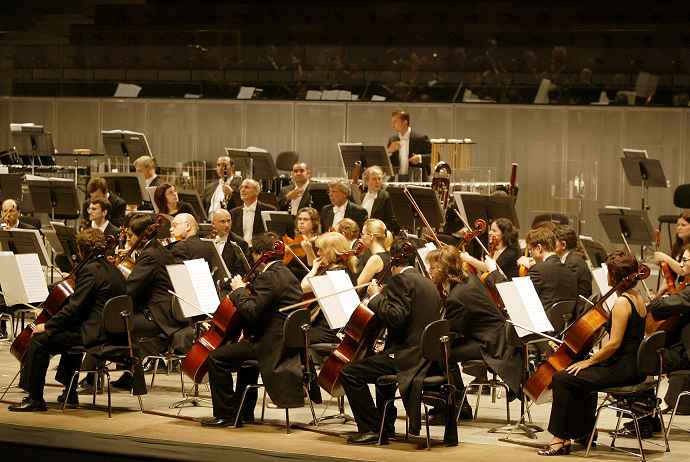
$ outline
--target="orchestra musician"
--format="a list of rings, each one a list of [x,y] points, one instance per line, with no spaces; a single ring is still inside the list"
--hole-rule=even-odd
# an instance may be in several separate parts
[[[158,209],[159,213],[173,217],[181,213],[185,213],[190,214],[196,218],[195,212],[192,206],[188,203],[184,201],[180,201],[175,186],[169,183],[163,183],[157,187],[154,193],[154,201]]]
[[[566,455],[570,453],[572,440],[586,443],[595,423],[595,413],[597,405],[597,391],[610,387],[637,384],[643,379],[637,369],[637,351],[644,336],[646,309],[644,301],[639,292],[635,289],[636,281],[623,283],[617,293],[618,297],[612,310],[607,327],[609,338],[598,351],[588,358],[577,362],[553,376],[552,384],[553,400],[548,430],[553,436],[549,445],[537,453],[546,456]],[[608,255],[606,261],[608,272],[609,284],[612,288],[620,283],[628,276],[638,272],[638,264],[635,258],[628,253],[617,251]]]
[[[234,208],[230,212],[232,219],[232,231],[241,236],[248,243],[253,242],[253,236],[258,235],[264,232],[263,222],[261,216],[261,211],[271,211],[276,209],[273,206],[262,202],[258,200],[261,190],[261,186],[258,181],[251,179],[245,179],[241,184],[239,189],[242,205]]]
[[[144,155],[137,158],[133,163],[136,173],[143,175],[145,183],[145,187],[158,187],[161,183],[161,179],[157,174],[155,161],[151,156]],[[153,210],[152,202],[146,199],[138,209],[141,210]]]
[[[549,319],[553,326],[558,330],[564,326],[564,320],[556,317],[550,310],[556,302],[569,300],[574,302],[578,300],[577,285],[577,279],[575,273],[566,266],[555,253],[556,238],[554,232],[546,226],[540,226],[529,231],[526,238],[527,247],[531,258],[523,256],[518,259],[518,264],[529,268],[528,274],[534,286]]]
[[[240,275],[244,276],[249,269],[247,258],[250,256],[249,250],[249,246],[242,237],[231,231],[232,221],[230,213],[226,210],[221,208],[215,211],[211,217],[213,229],[215,235],[214,242],[219,253],[223,259],[228,270],[234,275]]]
[[[103,325],[103,309],[107,300],[126,293],[125,280],[119,270],[105,259],[106,241],[104,234],[98,229],[88,228],[77,234],[76,239],[79,257],[88,259],[77,272],[74,293],[68,300],[65,306],[46,322],[35,326],[29,350],[23,366],[26,375],[22,378],[30,394],[21,403],[9,406],[9,410],[16,412],[46,411],[47,407],[43,393],[46,375],[52,355],[61,354],[56,380],[67,388],[75,371],[79,370],[82,354],[64,354],[75,346],[81,345],[88,347],[108,341]],[[78,396],[74,388],[68,397],[66,388],[58,401],[66,401],[66,407],[78,407]]]
[[[324,206],[320,213],[321,217],[321,225],[324,230],[333,229],[345,218],[349,218],[355,221],[361,227],[367,218],[367,211],[362,207],[349,200],[350,190],[350,186],[347,180],[339,179],[329,182],[328,187],[328,195],[331,203]]]
[[[491,254],[488,257],[495,261],[496,265],[501,268],[505,275],[509,280],[518,276],[518,268],[517,261],[520,256],[518,238],[518,234],[512,222],[506,218],[498,218],[493,221],[489,229],[489,245]],[[463,262],[470,264],[476,269],[478,273],[484,273],[491,270],[492,264],[487,265],[487,261],[477,259],[473,257],[467,252],[462,252],[461,255]]]
[[[397,374],[400,392],[409,420],[411,434],[419,434],[421,426],[421,387],[422,381],[431,365],[423,359],[420,343],[423,330],[431,322],[439,319],[440,296],[433,283],[414,268],[416,254],[404,252],[404,241],[396,238],[391,248],[391,270],[393,275],[385,289],[372,281],[367,290],[370,297],[368,306],[376,315],[388,333],[384,349],[363,359],[352,362],[343,368],[341,375],[341,382],[346,394],[358,427],[358,433],[348,439],[349,444],[375,444],[377,441],[383,403],[395,396],[395,385],[376,385],[376,399],[378,406],[374,404],[368,385],[376,382],[380,376]],[[396,411],[394,406],[389,406],[384,425],[384,436],[386,440],[393,435]]]
[[[310,207],[304,207],[299,210],[295,218],[295,239],[301,239],[298,244],[304,252],[304,257],[300,253],[288,263],[288,268],[301,280],[307,272],[301,263],[295,261],[298,257],[305,266],[311,266],[316,257],[313,245],[313,243],[320,234],[320,217],[318,211]],[[291,245],[291,249],[295,250],[294,244],[287,244]]]
[[[592,295],[592,275],[586,262],[582,255],[577,250],[577,233],[570,225],[560,225],[555,228],[556,243],[555,252],[560,258],[562,262],[576,274],[578,295],[588,298]]]
[[[336,232],[328,232],[323,234],[316,239],[316,245],[318,249],[318,255],[313,261],[311,270],[301,279],[301,289],[306,294],[313,293],[309,278],[323,274],[327,271],[345,270],[351,280],[355,279],[357,260],[354,255],[341,262],[342,256],[351,250],[344,236]],[[333,330],[329,326],[323,313],[318,308],[318,304],[312,307],[312,313],[318,310],[316,315],[312,314],[312,327],[310,331],[310,342],[314,344],[319,343],[340,343],[336,335],[337,329]]]
[[[121,198],[113,192],[109,192],[107,183],[105,179],[100,177],[92,177],[87,184],[86,192],[87,198],[84,202],[82,208],[82,217],[84,221],[88,222],[88,209],[90,201],[98,198],[108,200],[111,205],[111,212],[108,220],[116,227],[120,227],[124,221],[127,205],[125,200]]]
[[[363,180],[367,187],[367,191],[362,199],[361,206],[367,210],[369,218],[375,218],[381,220],[392,233],[397,234],[400,228],[393,211],[392,202],[389,194],[385,189],[383,181],[384,173],[381,167],[377,166],[373,166],[366,169],[363,174]]]
[[[239,205],[235,200],[233,196],[235,191],[239,191],[242,180],[240,176],[235,175],[235,167],[234,160],[226,156],[217,157],[216,166],[216,174],[218,179],[207,184],[204,190],[203,197],[203,203],[209,217],[217,210],[221,208],[229,210]]]
[[[676,224],[676,238],[671,249],[671,256],[658,250],[654,254],[654,258],[657,263],[666,263],[674,274],[678,276],[684,276],[690,273],[684,272],[680,261],[682,257],[684,249],[690,244],[690,211],[685,211],[679,215]]]
[[[311,205],[311,196],[309,189],[311,175],[311,171],[305,162],[297,162],[292,166],[291,175],[292,183],[280,189],[278,200],[278,206],[279,210],[288,211],[293,215],[297,215],[300,210]]]
[[[98,198],[90,201],[88,210],[90,221],[90,227],[93,228],[98,229],[103,232],[106,236],[110,236],[117,238],[119,235],[120,230],[110,222],[108,218],[111,211],[111,204],[106,200]]]
[[[38,223],[38,228],[25,220],[28,218],[21,216],[21,213],[17,203],[14,199],[9,198],[2,201],[1,214],[1,225],[3,229],[11,229],[15,228],[22,229],[40,229],[40,220]]]
[[[285,315],[279,312],[279,308],[300,302],[302,298],[299,281],[278,258],[265,264],[252,283],[253,294],[247,290],[246,285],[238,275],[231,280],[232,291],[228,296],[237,309],[244,325],[244,338],[237,342],[228,342],[211,352],[207,360],[213,405],[213,417],[202,420],[202,425],[209,427],[226,427],[234,424],[234,419],[239,414],[241,421],[252,423],[257,396],[256,390],[248,391],[243,410],[239,408],[242,394],[247,385],[256,384],[260,373],[267,392],[274,403],[281,407],[302,407],[304,403],[302,382],[303,375],[295,353],[284,348],[283,329]],[[279,238],[271,232],[255,236],[251,249],[254,261],[258,261],[262,253],[273,250],[273,242]],[[244,363],[249,360],[258,360],[258,367],[249,367]],[[237,386],[233,388],[232,372],[237,372]]]
[[[174,241],[169,247],[173,255],[180,260],[184,261],[198,259],[204,259],[212,272],[214,268],[215,257],[213,249],[204,243],[198,235],[199,227],[195,219],[191,214],[185,213],[179,213],[173,219],[171,223],[170,233]]]
[[[375,279],[380,282],[385,284],[389,282],[390,276],[389,271],[391,255],[389,251],[393,240],[393,235],[386,229],[386,225],[380,220],[376,219],[369,219],[363,224],[362,231],[361,240],[368,250],[369,256],[362,270],[357,277],[357,285],[365,284]]]
[[[425,177],[429,175],[431,171],[431,144],[428,136],[413,131],[410,125],[410,117],[408,113],[404,111],[397,110],[392,113],[391,118],[391,126],[395,134],[389,138],[386,150],[390,158],[392,166],[396,169],[399,181],[407,181],[409,177],[409,171],[410,167],[421,167]]]
[[[360,236],[360,226],[353,220],[349,218],[345,218],[335,227],[336,231],[343,235],[347,240],[351,248]]]

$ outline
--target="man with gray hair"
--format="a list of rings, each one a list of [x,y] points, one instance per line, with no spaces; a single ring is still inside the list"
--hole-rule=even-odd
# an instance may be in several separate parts
[[[222,156],[217,158],[216,167],[216,172],[217,178],[206,185],[203,196],[204,207],[207,211],[209,217],[217,210],[221,208],[229,210],[238,205],[233,197],[235,192],[240,188],[241,177],[235,175],[235,167],[233,159],[227,156]]]
[[[237,234],[243,237],[244,240],[251,245],[253,237],[265,232],[261,215],[261,211],[274,211],[275,207],[257,200],[262,187],[258,181],[251,179],[246,179],[241,183],[240,190],[240,195],[243,205],[235,208],[230,211],[232,222],[232,231]]]
[[[156,166],[155,161],[151,156],[144,155],[137,158],[133,163],[136,173],[142,174],[144,178],[146,187],[155,187],[160,186],[161,182],[160,178],[156,175]]]
[[[350,186],[347,180],[339,179],[330,182],[328,185],[328,194],[331,204],[324,206],[321,212],[321,221],[322,229],[327,230],[336,226],[345,218],[349,218],[355,221],[361,228],[368,215],[367,211],[362,207],[349,200]]]

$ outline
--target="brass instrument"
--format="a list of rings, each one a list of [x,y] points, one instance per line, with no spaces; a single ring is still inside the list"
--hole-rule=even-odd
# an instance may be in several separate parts
[[[451,186],[450,182],[451,172],[451,168],[449,164],[443,161],[442,161],[435,164],[431,187],[438,197],[444,212],[447,211],[449,203]]]

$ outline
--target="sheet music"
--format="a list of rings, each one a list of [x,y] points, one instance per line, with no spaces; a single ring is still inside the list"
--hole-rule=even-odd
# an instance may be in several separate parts
[[[214,282],[211,275],[207,262],[203,259],[196,259],[183,262],[190,276],[192,287],[194,288],[198,304],[206,313],[214,313],[221,302],[216,291]]]
[[[595,284],[600,293],[601,297],[611,289],[608,283],[608,271],[605,263],[602,263],[601,267],[595,268],[591,270]],[[614,306],[618,296],[614,293],[605,300],[604,305],[610,313]]]
[[[20,276],[22,280],[24,288],[26,294],[27,302],[32,303],[42,302],[47,298],[49,294],[46,281],[46,277],[37,254],[21,254],[15,256],[19,271]]]
[[[430,273],[430,266],[427,261],[427,257],[430,252],[437,249],[435,244],[432,242],[428,242],[422,247],[417,249],[418,254],[422,261],[425,267],[428,275]]]
[[[325,275],[308,278],[316,298],[321,298],[318,302],[331,329],[336,329],[345,326],[360,301],[356,291],[354,289],[335,295],[327,296],[330,294],[348,289],[353,287],[351,280],[344,270],[327,271]]]
[[[508,282],[498,283],[496,287],[501,297],[504,302],[510,318],[514,322],[523,326],[535,332],[543,333],[548,332],[552,332],[554,329],[547,317],[545,311],[531,280],[527,277],[517,277]],[[519,337],[524,337],[533,333],[519,327],[515,327],[517,333]]]
[[[453,192],[453,196],[457,205],[458,209],[458,211],[465,225],[469,225],[469,221],[467,217],[466,211],[462,199],[462,192],[458,191],[454,191],[456,192]]]

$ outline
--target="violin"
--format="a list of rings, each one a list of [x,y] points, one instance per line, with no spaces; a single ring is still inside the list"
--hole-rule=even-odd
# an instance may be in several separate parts
[[[181,364],[182,371],[197,384],[202,382],[208,370],[207,359],[209,354],[228,340],[234,342],[239,341],[243,327],[240,312],[227,294],[221,301],[211,320],[209,329],[195,341],[191,349]],[[262,253],[242,279],[246,283],[252,282],[261,265],[283,257],[285,248],[283,241],[274,241],[273,249]]]
[[[285,252],[283,260],[283,264],[287,265],[296,257],[300,259],[302,258],[306,258],[306,253],[301,243],[305,241],[311,242],[313,244],[317,237],[307,238],[303,235],[296,236],[295,238],[292,238],[286,234],[283,236],[282,240],[285,245],[286,249],[292,250]]]
[[[524,277],[528,276],[529,272],[529,268],[527,266],[523,265],[519,265],[518,272],[519,277]],[[525,249],[524,254],[525,257],[529,257],[529,249],[526,245]]]
[[[575,362],[580,355],[590,350],[598,338],[598,333],[608,320],[609,314],[603,305],[606,300],[621,287],[625,284],[646,279],[650,274],[650,268],[641,263],[636,272],[627,276],[601,297],[597,303],[581,316],[567,329],[563,342],[555,352],[548,357],[528,380],[523,389],[526,395],[533,401],[538,404],[550,401],[551,395],[549,389],[554,374],[568,367]]]
[[[115,260],[115,265],[121,272],[126,279],[129,277],[135,265],[134,252],[141,248],[147,242],[155,236],[156,236],[160,228],[162,220],[166,219],[161,215],[159,215],[156,222],[148,226],[142,233],[135,244],[132,246],[125,252],[117,256]],[[122,239],[122,230],[119,238]]]
[[[459,251],[465,251],[466,246],[473,240],[477,238],[485,232],[487,228],[487,222],[482,219],[476,219],[473,225],[473,230],[465,232],[462,240],[458,247]],[[477,274],[476,268],[470,264],[465,262],[463,265],[463,269],[467,272]]]

